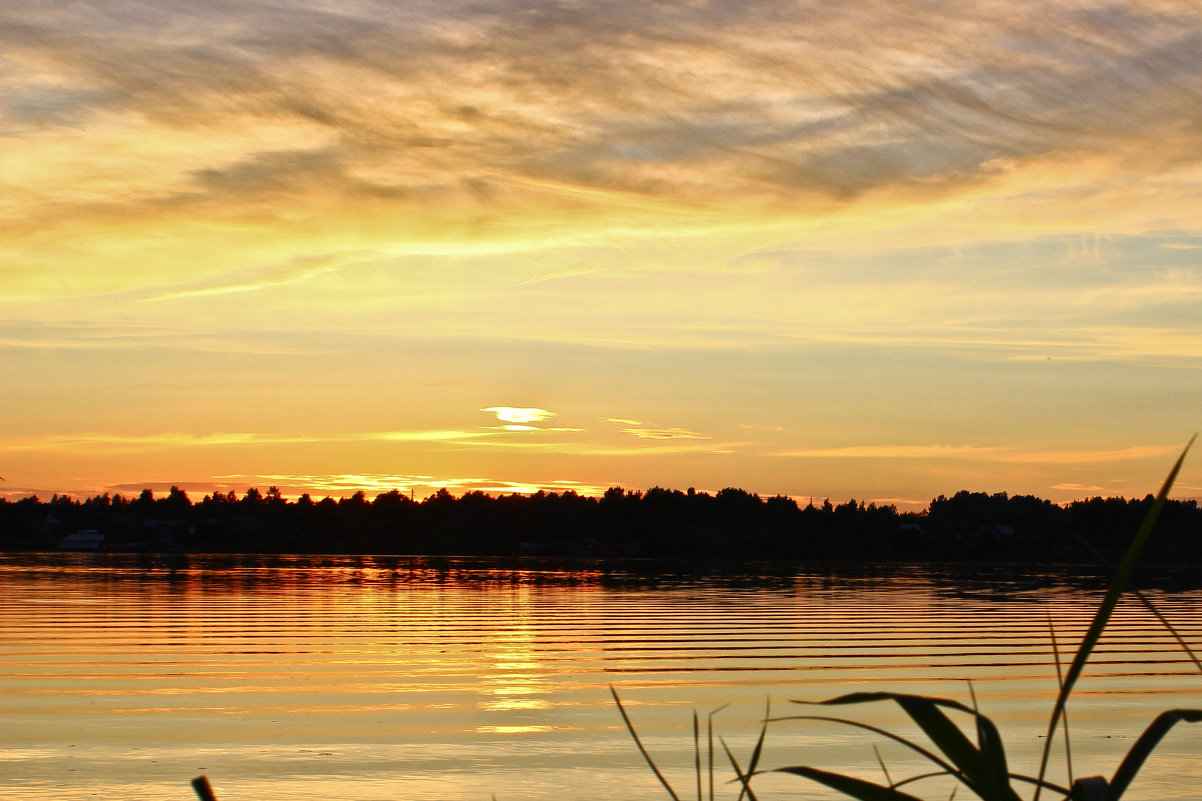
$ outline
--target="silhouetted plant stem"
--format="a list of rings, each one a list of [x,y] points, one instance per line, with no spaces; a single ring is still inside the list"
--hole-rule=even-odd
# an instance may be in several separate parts
[[[681,801],[674,790],[658,768],[642,743],[615,689],[611,683],[610,690],[627,728],[640,752],[655,775],[675,801]]]
[[[198,797],[203,801],[218,801],[206,776],[202,775],[193,779],[191,783]]]
[[[1187,454],[1195,439],[1196,434],[1187,444],[1162,485],[1152,505],[1112,577],[1106,594],[1070,665],[1053,707],[1040,764],[1038,777],[1041,783],[1045,776],[1054,733],[1063,713],[1066,702],[1083,670],[1085,664],[1101,636],[1127,584],[1132,571],[1154,529],[1172,486]],[[1037,783],[1033,801],[1039,801],[1041,785]]]

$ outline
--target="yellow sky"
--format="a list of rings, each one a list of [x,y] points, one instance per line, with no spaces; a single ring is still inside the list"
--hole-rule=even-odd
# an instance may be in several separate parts
[[[962,488],[1067,498],[1151,492],[1202,418],[1202,16],[1194,2],[719,2],[590,2],[106,3],[61,6],[18,0],[0,9],[0,291],[3,355],[0,491],[8,495],[267,486],[339,496],[361,489],[508,489],[684,486],[918,504]],[[1202,496],[1202,470],[1186,466],[1179,492]],[[537,410],[515,421],[497,409]]]

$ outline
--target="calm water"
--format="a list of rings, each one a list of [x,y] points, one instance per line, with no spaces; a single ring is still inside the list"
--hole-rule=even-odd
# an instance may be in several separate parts
[[[818,700],[851,690],[887,689],[944,695],[969,703],[969,682],[981,706],[1002,728],[1014,769],[1033,773],[1056,684],[1049,619],[1064,651],[1075,646],[1103,589],[1059,574],[942,572],[916,568],[854,572],[775,571],[752,565],[711,575],[662,565],[621,566],[408,558],[55,556],[0,556],[0,797],[7,799],[190,799],[189,779],[207,773],[223,801],[261,799],[655,799],[666,798],[626,734],[607,687],[615,685],[648,746],[685,797],[694,797],[692,712],[712,712],[715,729],[743,759],[752,750],[768,700],[774,715],[813,713],[789,699]],[[1107,774],[1157,711],[1202,705],[1202,677],[1142,606],[1123,605],[1070,706],[1076,774]],[[895,780],[915,767],[906,751],[864,732],[812,721],[785,721],[770,727],[763,766],[806,764],[882,779],[872,747],[878,744]],[[1178,724],[1149,763],[1128,798],[1197,799],[1202,793],[1202,725]],[[1192,645],[1202,645],[1202,591],[1173,587],[1148,593]],[[760,798],[825,798],[817,786],[786,776],[764,778]],[[873,724],[901,723],[892,707],[841,709]],[[729,770],[719,758],[717,796],[732,799]],[[928,795],[947,798],[947,791],[928,785]]]

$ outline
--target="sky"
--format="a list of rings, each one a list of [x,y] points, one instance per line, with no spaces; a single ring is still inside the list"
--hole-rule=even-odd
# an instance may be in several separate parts
[[[961,489],[1035,495],[1053,500],[1153,493],[1202,419],[1202,8],[1194,0],[733,2],[417,0],[7,2],[0,12],[0,494],[16,497],[186,488],[191,495],[276,485],[286,494],[488,492],[737,487],[760,494],[920,506]],[[1202,497],[1202,459],[1187,460],[1174,495]]]

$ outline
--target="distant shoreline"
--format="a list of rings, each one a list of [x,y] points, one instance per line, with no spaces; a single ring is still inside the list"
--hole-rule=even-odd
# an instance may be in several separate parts
[[[444,490],[419,501],[393,490],[370,500],[361,492],[339,500],[283,499],[278,491],[217,494],[194,502],[179,488],[157,499],[148,489],[135,499],[107,495],[81,500],[68,498],[0,500],[0,552],[75,551],[85,552],[410,554],[436,556],[531,556],[605,558],[734,558],[821,561],[1096,563],[1118,553],[1138,525],[1152,499],[1095,498],[1060,506],[1036,497],[961,491],[950,497],[938,496],[923,512],[898,512],[896,508],[855,501],[802,506],[785,496],[765,498],[733,488],[713,494],[655,488],[636,492],[613,487],[598,499],[571,492],[492,496],[477,492],[456,497]],[[1202,563],[1202,512],[1195,501],[1168,501],[1147,557],[1151,561]]]

